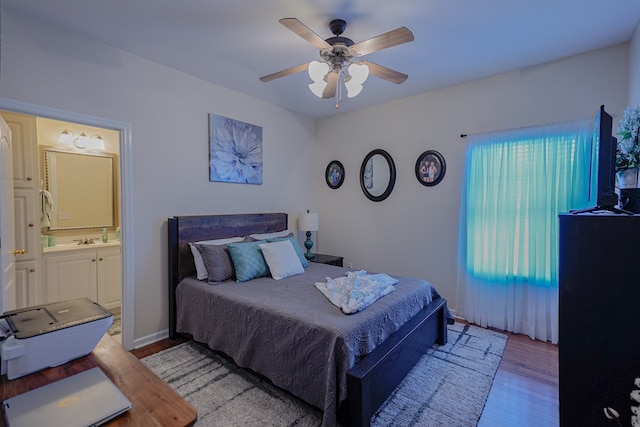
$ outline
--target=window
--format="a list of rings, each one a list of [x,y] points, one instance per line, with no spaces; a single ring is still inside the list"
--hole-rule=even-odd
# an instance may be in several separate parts
[[[545,340],[553,340],[553,329],[557,330],[558,213],[587,206],[590,174],[591,123],[587,120],[469,137],[466,161],[465,187],[462,199],[460,257],[462,271],[459,296],[461,301],[459,308],[468,320],[479,324],[528,334]]]

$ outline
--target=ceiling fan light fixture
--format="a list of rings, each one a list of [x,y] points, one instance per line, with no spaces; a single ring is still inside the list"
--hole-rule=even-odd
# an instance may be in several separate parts
[[[362,63],[351,63],[348,68],[349,75],[354,79],[362,84],[366,81],[369,75],[369,68],[366,64]]]
[[[315,82],[320,81],[324,79],[326,74],[328,73],[330,68],[328,63],[316,61],[310,61],[308,68],[308,73],[311,79]]]
[[[347,97],[352,98],[356,96],[362,91],[364,82],[366,81],[369,75],[369,67],[365,64],[352,63],[348,68],[349,78],[345,78],[345,84],[347,91]]]
[[[313,82],[312,84],[309,84],[309,88],[317,97],[322,98],[323,92],[327,85],[326,76],[330,68],[328,64],[323,62],[315,61],[310,61],[308,68],[308,73]]]
[[[346,88],[348,97],[352,98],[356,96],[362,91],[364,83],[370,74],[396,84],[402,83],[407,79],[407,75],[391,69],[366,61],[351,61],[355,58],[366,55],[406,43],[414,40],[413,33],[405,27],[400,27],[355,44],[351,39],[341,36],[346,28],[346,21],[339,19],[332,20],[329,26],[334,36],[327,39],[320,36],[296,18],[281,18],[279,22],[319,50],[321,61],[314,61],[292,67],[260,77],[260,81],[266,82],[302,71],[306,68],[313,83],[308,85],[310,89],[317,97],[327,99],[336,97],[337,101],[336,109],[342,99],[343,88]]]
[[[359,94],[362,91],[363,87],[361,84],[355,84],[351,82],[345,82],[345,85],[347,90],[347,94],[348,98],[353,98]]]
[[[327,86],[327,82],[321,80],[310,84],[309,83],[309,88],[313,94],[320,98],[322,98],[324,90]]]

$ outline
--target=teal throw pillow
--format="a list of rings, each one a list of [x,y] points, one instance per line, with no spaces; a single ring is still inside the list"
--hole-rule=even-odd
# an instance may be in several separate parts
[[[237,283],[248,281],[258,277],[268,276],[270,272],[261,251],[260,244],[266,243],[265,239],[253,242],[231,243],[227,245],[231,258],[233,262],[236,276]]]

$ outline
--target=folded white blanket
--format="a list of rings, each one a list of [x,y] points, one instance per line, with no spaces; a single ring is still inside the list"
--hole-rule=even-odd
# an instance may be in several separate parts
[[[327,277],[325,282],[315,282],[316,288],[322,292],[324,296],[346,314],[350,314],[355,313],[364,309],[383,296],[395,291],[394,285],[398,283],[398,280],[384,273],[376,274],[369,274],[364,270],[346,272],[345,276],[332,279]]]

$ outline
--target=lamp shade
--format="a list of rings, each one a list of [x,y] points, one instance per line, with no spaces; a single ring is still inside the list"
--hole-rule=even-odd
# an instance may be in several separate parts
[[[310,61],[308,68],[308,73],[310,77],[314,83],[309,85],[310,90],[318,97],[322,98],[323,92],[327,85],[327,81],[325,81],[325,75],[329,72],[330,68],[328,64],[323,62],[315,61]]]
[[[298,216],[298,229],[301,231],[319,231],[319,218],[317,213],[303,213]]]
[[[99,150],[104,150],[105,148],[104,141],[102,137],[98,134],[96,134],[86,139],[84,143],[86,148],[90,149]]]
[[[64,129],[60,136],[59,141],[61,143],[70,145],[74,143],[73,142],[75,138],[74,134],[69,130],[68,129]]]
[[[362,91],[363,87],[363,83],[367,80],[369,73],[369,67],[365,64],[360,64],[354,63],[349,66],[348,70],[351,78],[344,83],[347,89],[347,94],[350,99],[356,96]]]

